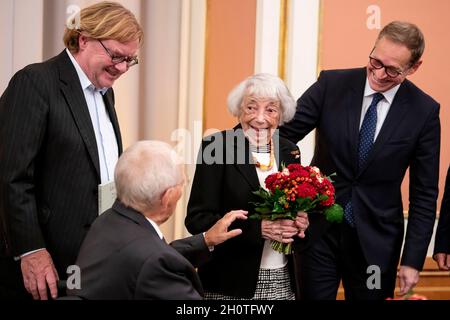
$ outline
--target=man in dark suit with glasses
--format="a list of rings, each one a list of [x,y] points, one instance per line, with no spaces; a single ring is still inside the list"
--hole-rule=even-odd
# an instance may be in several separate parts
[[[67,267],[75,262],[80,246],[90,226],[99,213],[98,196],[99,187],[112,184],[114,168],[122,149],[121,135],[114,105],[114,94],[111,87],[117,79],[139,62],[136,55],[143,37],[143,31],[133,14],[118,3],[110,2],[101,2],[85,8],[80,13],[79,26],[66,28],[64,38],[66,49],[57,56],[45,62],[28,66],[16,73],[0,99],[0,298],[15,299],[29,298],[44,299],[57,297],[57,281],[65,279]]]
[[[393,297],[399,261],[399,280],[400,294],[405,294],[416,285],[425,259],[435,220],[438,189],[440,138],[439,104],[406,78],[419,69],[424,48],[424,38],[422,32],[412,23],[394,21],[385,26],[380,32],[365,68],[323,71],[316,82],[299,99],[294,120],[280,129],[280,133],[296,143],[315,128],[317,132],[315,152],[312,163],[327,174],[336,173],[335,182],[337,200],[344,208],[345,223],[331,226],[320,215],[310,216],[310,228],[298,261],[300,294],[305,299],[335,299],[339,285],[342,279],[346,299],[378,300]],[[408,225],[404,242],[404,220],[401,190],[401,184],[408,168],[410,173],[409,192]]]

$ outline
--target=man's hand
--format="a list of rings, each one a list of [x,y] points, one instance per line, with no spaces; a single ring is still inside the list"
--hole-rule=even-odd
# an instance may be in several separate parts
[[[410,290],[415,287],[419,280],[419,271],[411,267],[407,266],[400,266],[399,273],[398,275],[399,279],[400,288],[399,295],[405,295]]]
[[[51,295],[54,300],[58,297],[57,286],[57,281],[59,278],[51,257],[47,250],[44,249],[21,258],[21,268],[23,277],[24,285],[27,291],[32,295],[34,300],[48,300],[47,291],[47,284],[50,291]]]
[[[229,239],[237,236],[242,233],[242,229],[235,229],[228,231],[229,226],[237,219],[241,219],[243,220],[247,219],[248,212],[243,210],[235,210],[227,213],[210,228],[205,234],[205,241],[207,246],[209,247],[217,245]]]
[[[436,253],[433,257],[433,258],[437,263],[438,266],[440,270],[446,271],[450,270],[450,254],[442,253]]]

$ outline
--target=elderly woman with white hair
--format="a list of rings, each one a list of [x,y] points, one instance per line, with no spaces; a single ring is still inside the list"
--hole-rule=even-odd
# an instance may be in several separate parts
[[[255,200],[253,192],[265,186],[264,181],[267,176],[280,170],[282,164],[300,163],[300,153],[296,145],[278,135],[278,126],[291,120],[295,112],[295,101],[283,81],[278,77],[268,74],[257,74],[246,79],[231,91],[228,97],[228,109],[240,122],[236,127],[204,138],[198,158],[185,223],[188,231],[194,234],[206,231],[221,217],[233,210],[245,210],[251,215],[254,209],[251,202]],[[275,251],[269,243],[273,240],[293,244],[294,250],[299,238],[305,237],[304,233],[309,223],[306,213],[299,212],[296,220],[282,219],[273,221],[249,219],[235,222],[229,227],[242,229],[242,235],[215,247],[212,253],[212,258],[205,264],[199,267],[198,272],[205,290],[205,299],[256,299],[285,300],[294,299],[296,294],[296,286],[293,257]]]

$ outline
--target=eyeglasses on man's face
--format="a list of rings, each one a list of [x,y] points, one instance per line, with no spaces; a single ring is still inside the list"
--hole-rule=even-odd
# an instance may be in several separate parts
[[[371,66],[375,69],[380,69],[384,68],[385,70],[385,72],[389,77],[394,78],[398,77],[399,75],[403,75],[406,70],[404,71],[398,69],[398,68],[391,66],[386,66],[379,60],[371,56],[369,56],[369,61]]]
[[[136,57],[120,56],[116,56],[113,54],[111,52],[102,42],[102,41],[97,39],[104,49],[108,55],[111,59],[111,60],[114,65],[119,64],[126,61],[127,67],[131,67],[138,64],[138,58]]]

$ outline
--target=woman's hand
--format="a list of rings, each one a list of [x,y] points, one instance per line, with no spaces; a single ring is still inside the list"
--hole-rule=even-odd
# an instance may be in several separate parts
[[[307,213],[303,211],[299,211],[297,214],[296,221],[295,219],[295,224],[298,230],[298,235],[300,238],[304,238],[305,236],[305,231],[309,226],[309,221]]]
[[[265,220],[261,220],[261,226],[262,236],[264,239],[273,240],[283,243],[290,243],[294,241],[293,237],[299,233],[299,229],[296,225],[296,221],[288,219],[280,219],[275,221]]]

